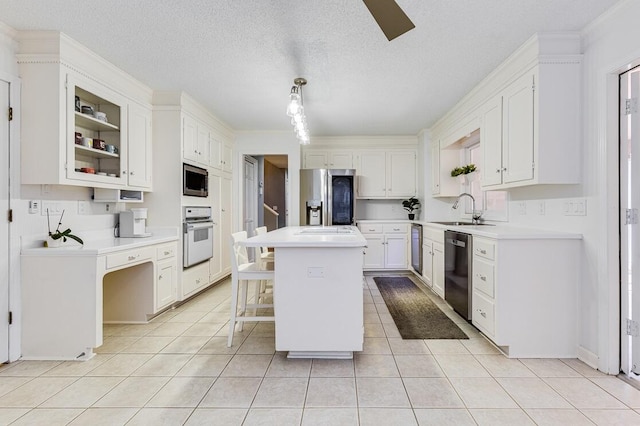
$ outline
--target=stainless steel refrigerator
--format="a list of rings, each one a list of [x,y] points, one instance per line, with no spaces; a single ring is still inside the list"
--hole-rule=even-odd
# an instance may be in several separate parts
[[[300,225],[318,225],[322,226],[337,225],[353,225],[355,210],[355,187],[356,177],[354,169],[300,169]]]

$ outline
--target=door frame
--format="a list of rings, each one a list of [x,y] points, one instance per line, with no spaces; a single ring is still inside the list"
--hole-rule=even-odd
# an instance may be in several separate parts
[[[251,230],[246,228],[247,223],[246,221],[248,216],[247,211],[249,206],[247,206],[247,196],[250,196],[253,201],[254,201],[250,215],[253,219],[253,230],[258,226],[258,185],[259,187],[258,178],[258,161],[254,156],[248,155],[244,155],[243,168],[243,210],[242,208],[243,216],[243,229],[247,231],[249,237],[253,236],[253,232],[248,232]],[[246,167],[247,163],[253,164],[253,183],[250,185],[247,179],[247,174]]]

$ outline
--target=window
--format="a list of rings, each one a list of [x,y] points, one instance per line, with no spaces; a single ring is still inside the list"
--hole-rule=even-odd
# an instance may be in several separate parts
[[[463,164],[474,164],[476,167],[476,171],[468,176],[470,178],[463,183],[463,191],[471,194],[475,199],[475,209],[483,211],[482,218],[487,220],[508,221],[508,193],[505,191],[482,191],[481,186],[482,155],[481,144],[476,138],[472,143],[464,147],[463,153],[464,157]],[[471,216],[472,203],[468,197],[465,197],[465,215]]]

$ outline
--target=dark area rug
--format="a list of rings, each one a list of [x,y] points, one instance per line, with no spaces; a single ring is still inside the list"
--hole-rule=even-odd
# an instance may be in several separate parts
[[[384,300],[403,339],[468,339],[467,335],[429,299],[427,295],[421,290],[407,277],[373,277]]]

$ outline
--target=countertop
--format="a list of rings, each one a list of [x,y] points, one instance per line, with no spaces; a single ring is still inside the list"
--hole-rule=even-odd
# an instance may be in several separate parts
[[[83,246],[72,240],[70,240],[64,247],[49,248],[42,247],[43,239],[31,239],[23,240],[23,246],[21,252],[21,256],[96,256],[168,242],[178,241],[178,228],[170,227],[167,228],[148,228],[147,230],[153,234],[149,237],[135,238],[114,238],[112,229],[96,231],[91,231],[80,235],[84,242]]]
[[[543,229],[514,226],[504,223],[497,222],[485,225],[464,225],[460,226],[439,224],[434,222],[421,221],[401,219],[395,220],[376,220],[369,219],[365,220],[357,220],[357,223],[365,223],[369,222],[384,223],[414,223],[435,228],[446,230],[450,230],[495,239],[582,239],[582,234]],[[467,220],[461,220],[463,223]]]
[[[312,247],[321,248],[334,247],[338,248],[363,247],[366,245],[366,241],[356,226],[307,226],[303,227],[297,226],[291,226],[272,231],[262,235],[251,237],[244,241],[243,245],[250,247]]]

